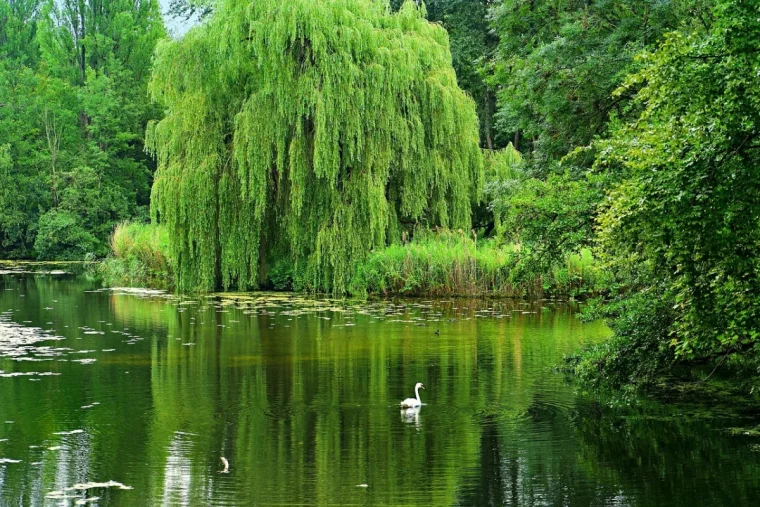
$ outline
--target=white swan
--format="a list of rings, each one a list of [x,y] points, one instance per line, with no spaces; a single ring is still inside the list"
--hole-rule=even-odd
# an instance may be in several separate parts
[[[419,388],[425,389],[423,384],[418,382],[415,386],[415,392],[416,398],[408,398],[402,401],[400,405],[403,408],[412,408],[421,406],[421,402],[419,394]]]

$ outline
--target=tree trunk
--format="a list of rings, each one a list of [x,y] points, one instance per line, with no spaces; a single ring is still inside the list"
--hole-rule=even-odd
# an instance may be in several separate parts
[[[84,84],[86,77],[86,51],[84,41],[86,35],[85,22],[85,7],[84,2],[80,0],[79,5],[80,27],[80,33],[81,55],[80,65],[81,73],[82,84]]]
[[[493,108],[493,97],[489,88],[486,88],[484,95],[484,123],[486,142],[488,150],[493,150],[492,128]]]

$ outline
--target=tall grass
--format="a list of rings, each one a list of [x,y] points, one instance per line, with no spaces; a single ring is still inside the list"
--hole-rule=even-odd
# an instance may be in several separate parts
[[[111,255],[100,265],[100,272],[105,282],[111,285],[138,286],[168,288],[173,287],[173,272],[168,253],[169,249],[168,233],[164,227],[157,225],[124,222],[116,226],[110,239]]]
[[[563,263],[555,266],[547,273],[527,272],[519,263],[521,251],[518,245],[499,245],[492,240],[478,241],[468,234],[460,231],[418,231],[411,243],[395,244],[374,252],[358,266],[350,284],[350,291],[353,295],[464,296],[524,297],[591,295],[606,287],[608,277],[595,260],[589,250],[567,255]],[[173,270],[168,256],[169,244],[167,231],[161,226],[136,223],[122,223],[116,227],[110,241],[112,253],[99,267],[100,274],[109,285],[138,286],[173,289]],[[282,259],[270,269],[266,286],[279,290],[285,289],[306,290],[287,259]]]
[[[519,261],[519,247],[514,245],[500,246],[489,240],[479,242],[466,233],[450,231],[416,234],[414,241],[404,245],[395,244],[373,253],[359,266],[350,288],[354,294],[406,295],[417,296],[426,295],[491,296],[508,297],[575,296],[588,295],[598,292],[605,284],[607,279],[603,270],[597,266],[590,251],[585,250],[577,254],[569,254],[563,264],[556,266],[548,273],[527,273],[516,266]]]

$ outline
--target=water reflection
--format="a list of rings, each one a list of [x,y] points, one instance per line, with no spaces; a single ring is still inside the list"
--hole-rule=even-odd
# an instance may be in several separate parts
[[[641,407],[638,413],[611,411],[578,397],[551,366],[584,342],[598,340],[608,332],[601,325],[577,322],[568,306],[555,302],[476,302],[459,300],[362,303],[275,296],[253,298],[247,295],[192,299],[101,291],[80,277],[0,276],[0,307],[9,325],[35,328],[62,341],[32,343],[30,347],[56,347],[56,354],[33,363],[0,354],[0,370],[12,375],[0,377],[0,505],[43,505],[51,492],[61,492],[63,505],[98,496],[102,505],[388,504],[447,505],[662,505],[697,505],[706,497],[695,492],[697,484],[736,505],[748,505],[757,496],[760,458],[743,440],[714,430],[728,419],[677,419],[668,406]],[[425,407],[398,411],[398,403],[418,380],[425,383]],[[230,462],[229,473],[223,473],[222,456]]]
[[[176,431],[167,449],[166,464],[164,470],[164,480],[161,505],[168,505],[176,504],[183,505],[190,505],[191,496],[192,464],[191,452],[193,445],[192,436]]]
[[[410,408],[402,408],[400,411],[401,419],[404,423],[413,424],[419,431],[420,427],[420,413],[421,407],[412,407]]]

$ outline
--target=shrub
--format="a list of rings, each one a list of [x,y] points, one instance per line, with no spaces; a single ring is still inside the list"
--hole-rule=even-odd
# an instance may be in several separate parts
[[[674,350],[669,345],[669,334],[674,320],[673,305],[673,298],[660,287],[653,287],[624,297],[591,310],[586,317],[590,319],[602,317],[607,319],[614,333],[612,338],[602,343],[592,346],[568,359],[572,369],[582,382],[588,385],[610,387],[615,389],[626,386],[641,386],[652,382],[672,364],[675,358]]]
[[[168,255],[169,247],[167,230],[162,226],[148,224],[123,222],[116,226],[110,240],[112,255],[102,263],[100,270],[106,282],[110,285],[142,285],[154,287],[169,288],[173,286],[173,270]]]
[[[282,259],[276,262],[271,266],[267,272],[267,279],[265,285],[270,288],[280,291],[286,291],[294,289],[294,268],[291,261]]]
[[[41,216],[38,223],[38,233],[34,245],[39,260],[83,260],[88,253],[97,253],[98,241],[92,234],[86,231],[77,217],[68,212],[52,209]]]

